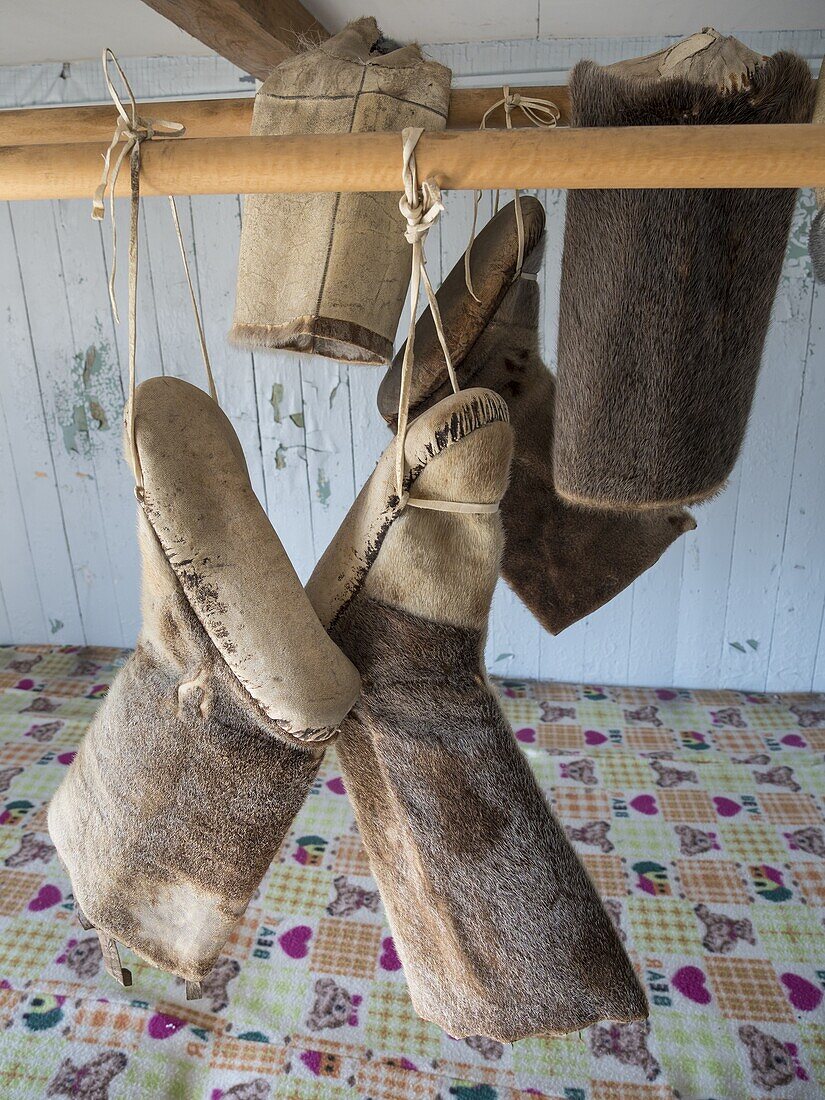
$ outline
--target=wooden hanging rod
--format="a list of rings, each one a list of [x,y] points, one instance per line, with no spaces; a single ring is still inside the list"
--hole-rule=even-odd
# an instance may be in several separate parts
[[[110,103],[102,106],[50,107],[0,110],[0,145],[18,145],[87,142],[108,142],[113,131],[116,114]],[[183,123],[186,128],[186,138],[249,136],[254,96],[239,98],[146,102],[138,105],[139,113],[146,118],[161,117]],[[503,96],[501,87],[491,88],[456,88],[451,93],[447,125],[449,129],[477,129],[485,111]],[[569,97],[567,86],[514,87],[512,89],[537,98],[552,100],[560,110],[562,124],[569,120]],[[504,126],[504,110],[500,107],[490,118],[490,126]],[[514,126],[520,127],[530,125],[522,112],[515,110],[512,116]]]
[[[424,133],[416,150],[420,180],[434,175],[444,189],[581,188],[789,188],[825,185],[825,126],[784,124],[768,125],[631,127],[471,132]],[[142,189],[145,194],[180,194],[400,191],[401,137],[396,133],[346,134],[151,140],[142,147]],[[100,179],[102,145],[87,144],[0,146],[0,199],[90,198]],[[118,195],[128,193],[128,169],[118,180]]]

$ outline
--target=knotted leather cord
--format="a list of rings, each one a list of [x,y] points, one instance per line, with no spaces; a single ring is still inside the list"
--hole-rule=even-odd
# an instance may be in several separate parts
[[[488,117],[500,107],[504,106],[506,127],[509,131],[513,127],[511,114],[515,108],[519,108],[531,124],[538,128],[550,129],[556,126],[560,118],[560,109],[551,101],[522,95],[518,92],[512,93],[508,85],[502,87],[503,98],[497,101],[483,114],[479,129],[486,130]],[[470,238],[464,256],[465,281],[468,291],[476,302],[480,302],[473,288],[470,263],[472,249],[476,234],[478,207],[482,193],[479,189],[474,195],[473,216]],[[520,275],[524,259],[525,238],[520,189],[515,189],[515,211],[518,240],[518,252],[516,276]],[[500,191],[496,190],[494,214],[498,212]]]
[[[119,115],[112,140],[104,156],[101,180],[94,193],[92,219],[103,220],[105,213],[105,197],[108,188],[112,231],[112,259],[109,283],[109,294],[116,322],[120,322],[115,293],[115,282],[117,255],[117,231],[114,210],[115,189],[121,166],[127,155],[130,159],[130,187],[131,195],[130,218],[128,302],[129,350],[129,395],[127,409],[127,428],[131,457],[136,484],[135,493],[140,502],[143,498],[143,479],[135,432],[136,346],[137,325],[138,219],[140,204],[141,143],[156,137],[181,137],[186,131],[182,123],[161,119],[146,119],[139,115],[133,91],[113,51],[107,47],[101,55],[106,86]],[[190,272],[174,197],[169,195],[169,201],[186,277],[210,394],[214,401],[218,400],[204,333]],[[113,63],[128,96],[129,114],[109,74],[109,60]],[[125,144],[112,164],[112,154],[122,139]]]
[[[405,489],[406,467],[405,444],[409,422],[409,405],[414,353],[416,318],[421,282],[423,281],[438,339],[445,359],[447,370],[454,393],[461,392],[444,332],[437,298],[427,271],[423,245],[430,228],[435,224],[444,209],[440,188],[434,179],[425,180],[419,188],[415,155],[415,148],[424,129],[410,127],[403,130],[403,174],[404,192],[399,202],[399,208],[407,222],[405,237],[412,247],[412,258],[410,288],[410,323],[401,372],[396,441],[396,484],[399,510],[409,506],[447,512],[492,514],[498,511],[498,502],[492,504],[412,498]]]

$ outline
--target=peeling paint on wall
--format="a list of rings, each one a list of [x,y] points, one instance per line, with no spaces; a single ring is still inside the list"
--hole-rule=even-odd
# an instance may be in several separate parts
[[[330,482],[323,467],[318,469],[317,478],[317,486],[316,495],[321,505],[327,508],[331,493]]]
[[[95,433],[110,430],[112,416],[118,415],[123,401],[119,369],[107,341],[100,340],[73,355],[73,361],[67,385],[56,390],[55,399],[58,422],[66,451],[87,458],[91,457],[95,448]]]
[[[67,420],[61,422],[61,427],[64,445],[67,451],[86,455],[88,448],[88,423],[84,406],[75,404],[72,408]],[[79,434],[82,442],[77,439]]]
[[[280,404],[283,398],[284,388],[282,384],[278,383],[273,383],[270,398],[270,403],[273,409],[273,418],[276,424],[282,423]]]

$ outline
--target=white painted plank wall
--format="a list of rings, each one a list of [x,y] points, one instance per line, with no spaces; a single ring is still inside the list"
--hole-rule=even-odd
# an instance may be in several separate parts
[[[544,633],[512,593],[500,585],[491,617],[487,665],[498,674],[616,683],[734,686],[757,690],[825,690],[825,437],[820,424],[825,398],[825,292],[812,284],[805,248],[813,197],[801,194],[746,445],[725,493],[697,511],[698,529],[677,542],[654,568],[605,608],[555,638]],[[8,204],[0,211],[0,640],[132,644],[138,625],[138,582],[131,483],[120,453],[119,409],[125,383],[126,330],[115,326],[105,288],[111,263],[110,234],[90,221],[87,202]],[[348,368],[313,357],[253,356],[228,346],[242,205],[235,195],[178,200],[180,213],[222,400],[243,442],[254,484],[301,576],[306,579],[389,437],[374,405],[380,371]],[[204,376],[166,199],[143,200],[138,357],[143,374],[174,374],[200,384]],[[605,62],[658,49],[670,39],[636,38],[458,44],[429,47],[463,85],[563,81],[570,65],[583,55]],[[140,97],[250,94],[249,80],[220,58],[132,60],[128,72]],[[0,69],[0,105],[99,101],[105,98],[96,64],[80,63],[61,75],[60,65]],[[548,214],[543,339],[547,363],[554,365],[565,194],[541,192]],[[470,194],[447,195],[447,214],[428,240],[429,269],[436,283],[447,273],[466,245],[471,215]],[[815,64],[823,52],[823,34],[764,32],[742,36],[763,53],[793,47]],[[122,261],[117,274],[118,299],[125,312],[126,272]],[[118,231],[126,242],[126,203],[118,203]],[[491,215],[492,197],[483,196],[480,225]]]

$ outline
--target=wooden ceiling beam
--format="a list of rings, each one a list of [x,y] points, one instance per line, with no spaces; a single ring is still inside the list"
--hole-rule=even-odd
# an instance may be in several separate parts
[[[301,39],[319,42],[329,37],[327,31],[298,0],[143,0],[148,6],[174,23],[178,27],[246,72],[262,80],[266,78],[275,66],[294,53]]]
[[[5,110],[0,111],[0,145],[22,145],[76,142],[108,142],[111,138],[116,117],[112,104],[101,106],[51,107]],[[185,124],[187,138],[247,136],[250,131],[253,97],[180,101],[155,101],[138,104],[139,113],[146,117],[163,117]],[[477,129],[485,111],[502,96],[502,88],[456,88],[451,91],[447,129]],[[567,123],[569,115],[569,97],[566,85],[513,88],[528,96],[551,100],[559,107],[561,124]],[[490,128],[504,126],[503,110],[499,109],[489,119]],[[512,120],[515,128],[530,125],[521,111],[513,111]]]

